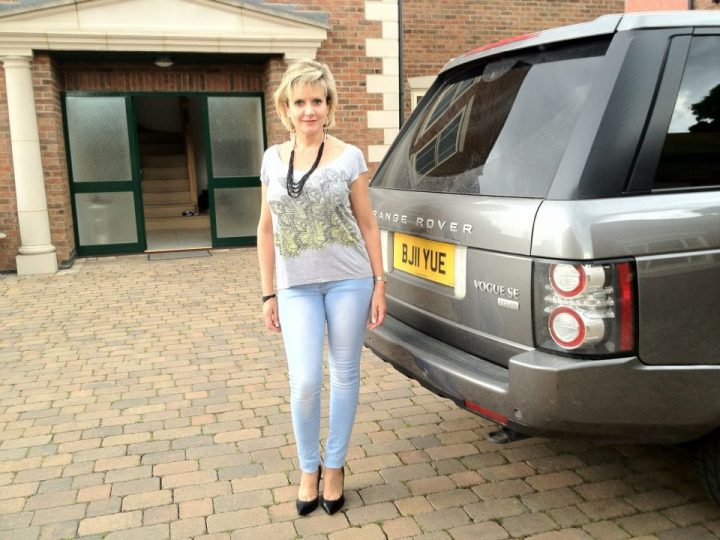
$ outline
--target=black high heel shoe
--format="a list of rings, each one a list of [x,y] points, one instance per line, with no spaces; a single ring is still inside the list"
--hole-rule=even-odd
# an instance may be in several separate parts
[[[296,505],[297,513],[302,516],[306,515],[314,511],[318,507],[319,499],[319,487],[321,475],[321,467],[319,464],[318,469],[317,486],[318,494],[314,499],[307,501],[303,501],[298,498],[296,500]]]
[[[325,512],[330,515],[334,514],[342,508],[345,502],[344,493],[337,499],[329,500],[323,497],[321,503],[322,506]],[[342,467],[341,472],[343,479],[343,488],[344,486],[344,467]]]

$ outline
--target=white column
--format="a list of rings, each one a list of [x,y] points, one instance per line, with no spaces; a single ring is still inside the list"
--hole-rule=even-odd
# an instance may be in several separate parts
[[[21,244],[16,257],[18,275],[54,273],[58,270],[55,248],[52,244],[44,183],[40,145],[30,66],[31,56],[6,56],[1,58],[5,72],[7,92],[9,122]]]
[[[383,97],[383,109],[378,111],[368,111],[367,124],[368,128],[383,129],[384,133],[384,145],[370,145],[368,152],[368,162],[380,162],[399,131],[399,112],[400,108],[399,95],[399,49],[398,20],[398,0],[366,0],[365,5],[366,20],[382,21],[382,36],[378,38],[366,38],[366,56],[381,58],[383,63],[383,70],[381,74],[373,74],[366,77],[368,93],[381,93]]]

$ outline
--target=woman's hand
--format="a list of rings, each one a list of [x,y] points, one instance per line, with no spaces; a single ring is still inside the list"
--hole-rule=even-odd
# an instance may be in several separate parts
[[[263,315],[266,328],[274,332],[280,332],[281,330],[280,326],[278,305],[276,296],[263,303]]]
[[[370,314],[367,326],[370,329],[374,329],[378,327],[383,323],[387,310],[387,306],[385,296],[385,285],[382,281],[375,284],[372,296]]]

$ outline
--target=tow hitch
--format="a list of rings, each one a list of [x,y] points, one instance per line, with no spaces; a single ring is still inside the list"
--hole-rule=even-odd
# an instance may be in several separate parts
[[[487,438],[489,441],[495,444],[507,444],[514,441],[519,440],[526,439],[530,436],[517,432],[505,427],[501,427],[500,430],[488,433]]]

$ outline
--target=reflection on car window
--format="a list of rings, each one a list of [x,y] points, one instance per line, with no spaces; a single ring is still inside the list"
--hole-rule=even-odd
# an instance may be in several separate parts
[[[560,46],[553,50],[527,52],[496,58],[470,67],[448,79],[404,130],[393,152],[386,160],[373,186],[419,191],[530,197],[542,197],[546,195],[592,84],[593,79],[607,47],[607,40]]]
[[[654,187],[658,189],[703,187],[720,185],[720,36],[695,36],[692,41],[680,88],[656,175]]]

